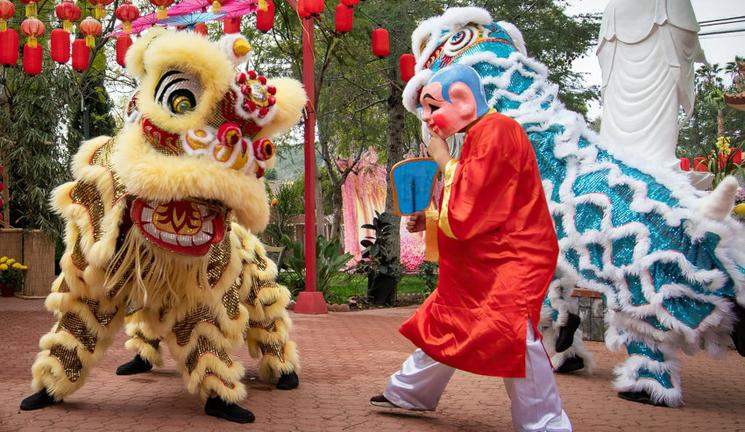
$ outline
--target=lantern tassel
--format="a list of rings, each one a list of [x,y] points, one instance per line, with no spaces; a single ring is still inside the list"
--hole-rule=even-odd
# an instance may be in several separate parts
[[[34,48],[36,48],[37,44],[37,38],[33,36],[29,36],[27,39],[27,43],[29,47]]]
[[[68,32],[70,33],[72,32],[72,28],[73,26],[71,21],[69,20],[64,20],[63,23],[63,29]]]
[[[258,10],[264,12],[268,10],[268,4],[267,0],[259,0],[258,6]]]
[[[213,14],[217,14],[221,12],[221,3],[218,1],[213,1],[212,6],[212,12]]]
[[[130,34],[132,30],[132,22],[128,21],[124,21],[126,22],[123,22],[122,27],[123,31],[127,34]]]
[[[95,36],[90,35],[86,35],[85,38],[86,46],[89,48],[94,48],[95,46]]]
[[[6,20],[2,19],[0,19],[0,32],[5,32],[7,29],[7,24]]]
[[[105,10],[103,5],[101,4],[97,4],[95,8],[95,18],[100,20],[105,14]]]
[[[37,3],[33,2],[26,5],[25,12],[27,17],[35,17],[37,14],[37,9],[36,4]]]
[[[167,18],[168,17],[168,13],[166,9],[162,7],[158,7],[157,12],[157,16],[158,20],[163,20]]]

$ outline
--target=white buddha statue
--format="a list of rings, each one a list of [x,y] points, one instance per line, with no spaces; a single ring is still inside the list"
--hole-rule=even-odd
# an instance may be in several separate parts
[[[602,93],[603,107],[601,134],[605,144],[618,153],[629,155],[638,160],[645,160],[656,165],[678,166],[675,150],[677,145],[680,107],[690,116],[694,102],[694,62],[706,62],[698,38],[699,26],[689,0],[610,0],[603,17],[597,54],[603,75]]]

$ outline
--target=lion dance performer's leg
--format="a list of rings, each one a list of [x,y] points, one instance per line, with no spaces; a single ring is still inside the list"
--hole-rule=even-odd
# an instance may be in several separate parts
[[[162,366],[163,362],[160,344],[160,339],[155,332],[150,329],[143,320],[140,312],[135,312],[126,318],[126,332],[131,338],[124,344],[128,350],[135,353],[135,357],[130,361],[119,366],[116,371],[116,375],[129,375],[141,373],[151,370],[153,366]]]
[[[291,324],[287,309],[291,296],[287,288],[276,283],[277,267],[266,255],[264,248],[255,236],[243,230],[241,234],[243,245],[243,259],[247,268],[245,273],[251,275],[249,288],[240,294],[249,312],[250,320],[246,340],[250,354],[259,359],[259,375],[262,380],[269,382],[276,382],[279,389],[295,389],[299,383],[297,373],[299,361],[295,343],[288,338]]]
[[[591,373],[594,363],[591,355],[584,346],[582,331],[578,329],[580,322],[580,318],[577,313],[577,302],[571,300],[571,288],[563,287],[561,278],[553,281],[544,300],[541,317],[541,326],[544,343],[549,353],[556,372],[561,373],[568,373],[583,369]]]
[[[80,249],[75,228],[68,226],[68,250],[61,261],[63,272],[53,283],[51,294],[46,298],[45,306],[52,312],[58,320],[50,332],[42,337],[39,344],[42,350],[38,355],[32,367],[33,382],[32,387],[38,392],[22,401],[21,408],[25,410],[40,409],[59,401],[82,386],[91,367],[103,356],[104,352],[111,344],[113,336],[122,325],[125,309],[120,303],[121,296],[110,296],[92,288],[86,281],[102,277],[89,267]]]
[[[676,407],[682,405],[682,394],[680,378],[680,365],[676,355],[678,348],[665,343],[660,343],[641,333],[632,329],[618,326],[627,319],[622,318],[623,312],[611,312],[610,325],[606,337],[608,348],[615,351],[624,348],[629,356],[622,364],[617,366],[614,371],[615,376],[614,386],[619,392],[619,396],[628,400],[662,406]]]

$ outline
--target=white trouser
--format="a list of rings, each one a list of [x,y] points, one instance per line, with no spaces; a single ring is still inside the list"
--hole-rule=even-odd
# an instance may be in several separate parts
[[[503,378],[505,387],[511,402],[511,411],[514,430],[522,432],[570,432],[572,428],[568,417],[562,408],[562,404],[556,386],[553,370],[541,341],[535,338],[530,321],[527,326],[526,378]],[[434,410],[455,369],[434,360],[418,348],[403,364],[401,370],[392,375],[384,393],[385,398],[399,407],[415,410]]]

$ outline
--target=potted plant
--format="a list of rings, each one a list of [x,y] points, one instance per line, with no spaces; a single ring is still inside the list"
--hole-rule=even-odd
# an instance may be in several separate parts
[[[376,305],[391,305],[395,300],[395,296],[401,269],[397,259],[391,252],[390,237],[393,233],[393,224],[387,221],[391,216],[386,213],[381,214],[377,212],[371,224],[363,224],[362,228],[375,231],[375,236],[368,236],[360,242],[364,248],[361,254],[361,259],[358,265],[358,270],[367,274],[368,280],[368,301]]]
[[[11,297],[15,295],[15,290],[23,285],[24,272],[28,267],[19,262],[18,263],[15,259],[4,256],[0,258],[0,294],[4,297]]]

